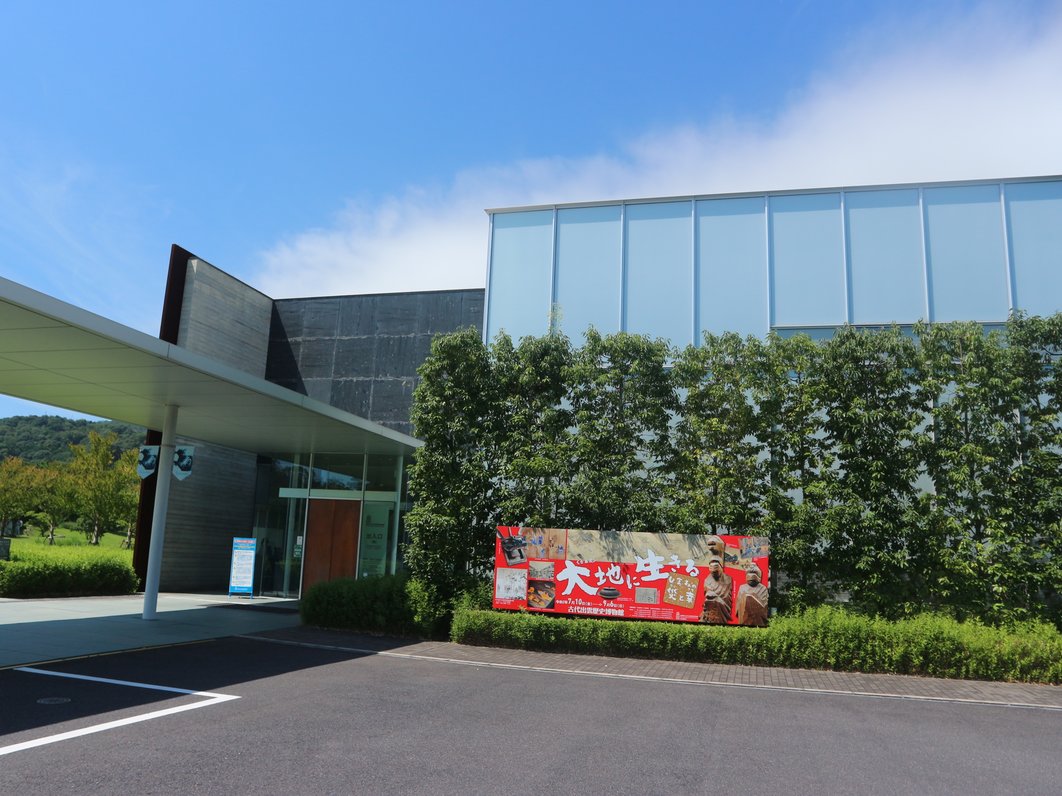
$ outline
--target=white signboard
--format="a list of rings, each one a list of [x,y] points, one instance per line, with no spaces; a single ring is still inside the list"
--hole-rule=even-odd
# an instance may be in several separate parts
[[[233,538],[232,555],[230,573],[229,595],[236,594],[253,595],[253,588],[256,542],[254,538],[238,538]]]

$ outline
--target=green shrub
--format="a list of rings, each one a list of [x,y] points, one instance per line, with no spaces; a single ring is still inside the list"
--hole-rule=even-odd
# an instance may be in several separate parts
[[[454,642],[538,650],[719,663],[920,675],[941,677],[1062,684],[1062,634],[1049,623],[1029,623],[1006,630],[929,613],[897,622],[855,614],[839,608],[821,607],[774,619],[768,628],[753,628],[574,618],[526,613],[483,610],[461,606],[454,614],[450,637]]]
[[[354,579],[350,578],[315,584],[303,596],[300,602],[301,621],[307,624],[321,627],[398,635],[415,635],[418,630],[406,591],[407,579],[402,575]]]
[[[422,635],[431,638],[445,637],[449,627],[452,611],[450,604],[439,593],[438,589],[433,584],[414,578],[407,580],[405,592],[415,625]]]
[[[303,624],[335,629],[436,638],[447,638],[453,609],[443,601],[431,586],[402,575],[356,579],[346,579],[316,584],[303,595],[299,606]],[[482,609],[491,607],[491,583],[484,583],[461,593],[455,600],[462,610]]]
[[[493,585],[491,581],[484,581],[471,586],[459,594],[455,601],[454,610],[471,609],[491,609],[493,604]]]
[[[129,554],[86,547],[20,547],[17,552],[13,550],[11,561],[0,561],[0,596],[19,598],[130,594],[136,592],[137,578]]]

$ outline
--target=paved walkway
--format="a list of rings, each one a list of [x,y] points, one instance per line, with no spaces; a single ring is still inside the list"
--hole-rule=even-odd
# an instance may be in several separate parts
[[[912,699],[953,701],[1062,710],[1062,686],[983,682],[904,676],[677,662],[523,651],[401,639],[392,639],[300,626],[295,601],[256,597],[253,601],[221,595],[168,594],[159,595],[157,620],[145,621],[141,617],[143,595],[35,600],[0,600],[0,668],[233,636],[252,637],[275,643],[312,645],[348,651],[439,660],[460,664],[540,670],[599,677],[650,679],[734,687],[751,687]]]
[[[300,623],[295,600],[229,598],[223,595],[159,594],[157,618],[148,622],[142,619],[143,595],[20,600],[0,598],[0,668],[117,651],[182,643],[296,626]]]

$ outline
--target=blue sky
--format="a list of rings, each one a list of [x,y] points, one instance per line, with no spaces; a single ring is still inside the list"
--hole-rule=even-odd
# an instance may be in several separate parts
[[[394,2],[5,2],[0,13],[0,275],[146,332],[156,334],[170,243],[179,244],[273,297],[483,285],[486,259],[486,207],[714,192],[1062,173],[1062,5],[1058,2],[809,2]],[[51,411],[0,397],[0,416]]]

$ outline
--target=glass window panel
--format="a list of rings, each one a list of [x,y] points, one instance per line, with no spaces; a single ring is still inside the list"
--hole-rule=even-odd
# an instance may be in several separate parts
[[[837,334],[837,327],[785,327],[775,330],[779,337],[786,339],[792,338],[802,335],[809,337],[811,340],[818,341],[830,340]]]
[[[353,490],[360,491],[362,487],[364,457],[360,454],[316,454],[313,459],[313,467],[311,488],[317,490],[341,490],[348,491]]]
[[[619,331],[622,269],[621,236],[621,207],[613,206],[564,209],[558,211],[556,304],[555,313],[560,329],[576,344],[580,343],[588,327],[593,326],[603,334]]]
[[[253,536],[258,540],[256,555],[256,592],[281,596],[298,596],[300,586],[302,545],[306,499],[287,499],[280,497],[280,492],[299,482],[305,488],[307,469],[287,460],[259,457],[258,462]]]
[[[928,188],[924,191],[927,248],[932,316],[933,321],[973,320],[980,321],[1001,320],[1007,318],[1009,307],[1008,290],[998,185],[978,185],[972,186]]]
[[[745,198],[701,201],[697,202],[699,289],[699,340],[704,330],[714,333],[734,332],[744,335],[764,336],[768,330],[768,289],[764,197]]]
[[[693,323],[692,314],[693,269],[691,204],[687,202],[662,203],[630,205],[626,207],[627,273],[627,330],[634,333],[667,338],[675,345],[684,346],[692,342]]]
[[[1015,280],[1016,307],[1033,315],[1050,315],[1062,310],[1062,182],[1013,183],[1005,186],[1008,216],[1008,234]]]
[[[546,210],[495,214],[493,218],[488,306],[487,340],[492,339],[500,330],[504,330],[515,339],[529,335],[541,335],[547,333],[550,309],[553,235],[552,223],[553,211]]]
[[[393,455],[371,454],[367,456],[366,471],[366,491],[397,492],[399,488],[398,479],[399,469],[398,471],[399,457]]]
[[[846,319],[845,279],[842,242],[843,236],[839,193],[770,197],[770,215],[775,308],[773,323],[780,326],[795,326],[843,324]]]
[[[925,276],[922,249],[922,232],[917,189],[846,193],[845,200],[848,225],[848,252],[851,274],[852,323],[912,323],[926,317]]]

